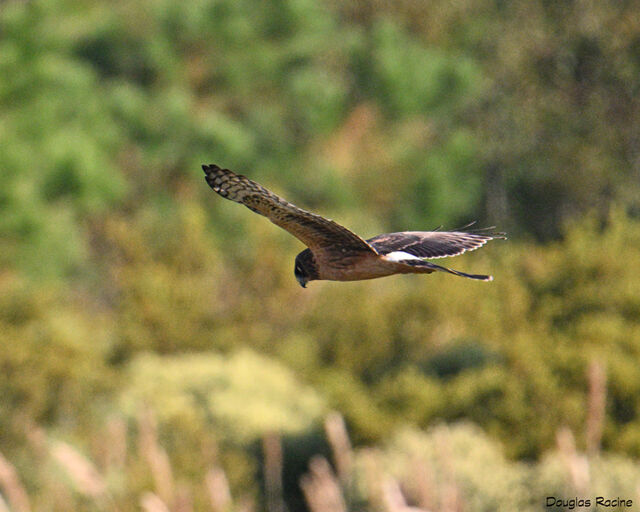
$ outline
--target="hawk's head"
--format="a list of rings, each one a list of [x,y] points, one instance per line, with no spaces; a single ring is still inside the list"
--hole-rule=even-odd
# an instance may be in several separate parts
[[[297,280],[302,287],[306,288],[307,281],[308,282],[319,278],[316,263],[312,253],[308,248],[297,255],[295,262],[294,273]]]

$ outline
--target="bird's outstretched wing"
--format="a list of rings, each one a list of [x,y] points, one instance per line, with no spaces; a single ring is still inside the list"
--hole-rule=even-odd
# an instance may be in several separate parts
[[[223,197],[244,205],[251,210],[262,215],[297,238],[310,248],[318,259],[329,261],[349,260],[349,256],[365,253],[375,254],[375,250],[363,239],[346,228],[333,221],[299,208],[276,195],[254,181],[213,164],[202,166],[205,173],[207,182],[213,190]]]
[[[411,231],[383,234],[367,240],[379,254],[383,255],[396,252],[402,252],[420,258],[438,258],[456,256],[468,251],[474,250],[482,246],[487,242],[493,239],[500,238],[504,239],[507,237],[502,233],[491,233],[484,230],[478,230],[474,232],[448,231],[431,231],[425,232]]]

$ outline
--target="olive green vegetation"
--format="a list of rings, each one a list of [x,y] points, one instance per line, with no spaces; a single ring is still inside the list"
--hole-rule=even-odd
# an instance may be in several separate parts
[[[640,201],[638,120],[640,116],[640,10],[636,2],[448,1],[349,2],[220,0],[116,2],[40,0],[4,2],[0,8],[0,127],[2,180],[0,209],[0,452],[14,463],[37,510],[92,509],[76,490],[52,499],[55,487],[35,438],[63,439],[98,460],[101,434],[114,416],[135,427],[142,411],[151,410],[175,472],[202,505],[205,493],[195,483],[213,462],[224,467],[234,493],[251,495],[261,508],[259,441],[272,431],[284,437],[286,499],[297,504],[296,483],[312,454],[327,452],[321,420],[330,409],[344,414],[355,446],[378,446],[385,466],[406,472],[416,442],[432,461],[433,424],[460,422],[461,450],[450,464],[468,510],[496,510],[518,500],[522,509],[543,510],[542,496],[577,490],[557,475],[556,434],[566,428],[575,434],[578,451],[591,449],[592,492],[632,493],[616,482],[640,455]],[[493,283],[480,283],[447,275],[401,276],[360,283],[313,282],[303,291],[293,278],[293,259],[302,244],[260,217],[213,194],[202,178],[201,163],[216,163],[244,173],[300,205],[336,219],[364,236],[405,229],[453,228],[474,219],[506,229],[511,237],[450,263],[454,268],[496,276]],[[151,482],[139,453],[107,477],[110,505],[132,511]],[[588,373],[594,364],[606,374],[606,399],[601,433],[602,455],[592,455],[601,435]],[[482,473],[493,464],[505,478],[493,481]],[[436,477],[437,494],[448,486]],[[534,481],[533,491],[515,492]]]

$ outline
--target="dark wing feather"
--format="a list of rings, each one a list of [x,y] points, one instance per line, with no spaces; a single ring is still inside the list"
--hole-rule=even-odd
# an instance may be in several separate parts
[[[506,238],[503,233],[488,233],[479,230],[475,232],[460,232],[456,231],[450,232],[436,231],[422,232],[412,231],[382,234],[366,241],[380,254],[388,254],[392,252],[401,251],[422,258],[438,258],[454,256],[477,249],[489,241],[496,238]]]
[[[312,250],[317,258],[329,261],[334,261],[361,252],[375,253],[374,249],[360,237],[349,230],[333,221],[299,208],[276,195],[252,180],[215,165],[202,165],[207,182],[213,190],[223,197],[244,205],[253,211],[262,215],[300,240]]]

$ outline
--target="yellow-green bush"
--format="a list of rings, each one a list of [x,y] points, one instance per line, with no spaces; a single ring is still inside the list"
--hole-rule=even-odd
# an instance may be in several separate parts
[[[282,435],[297,434],[310,430],[320,419],[325,408],[322,398],[312,389],[300,384],[290,370],[277,362],[247,349],[227,356],[222,356],[211,353],[197,353],[167,356],[141,354],[132,361],[127,369],[128,383],[122,395],[122,407],[132,416],[146,406],[155,412],[160,424],[180,435],[193,438],[208,431],[225,443],[247,445],[272,432]]]
[[[113,341],[113,334],[107,313],[85,293],[65,293],[55,289],[36,285],[11,274],[3,274],[0,278],[0,393],[0,426],[3,442],[2,450],[15,450],[15,436],[21,437],[25,422],[36,421],[72,429],[87,426],[97,411],[96,404],[109,399],[115,386],[115,373],[108,363]]]

